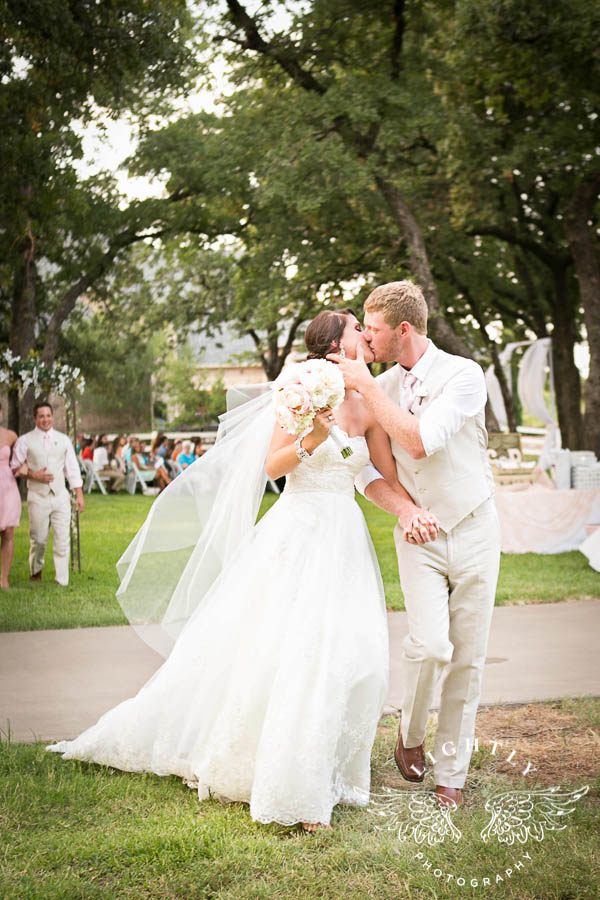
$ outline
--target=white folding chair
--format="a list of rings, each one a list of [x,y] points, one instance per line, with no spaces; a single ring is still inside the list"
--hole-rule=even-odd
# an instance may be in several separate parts
[[[84,459],[80,461],[80,466],[82,466],[85,474],[84,492],[90,494],[95,484],[104,496],[108,493],[105,488],[103,482],[111,480],[108,475],[103,475],[103,473],[96,470],[92,461],[88,459]]]

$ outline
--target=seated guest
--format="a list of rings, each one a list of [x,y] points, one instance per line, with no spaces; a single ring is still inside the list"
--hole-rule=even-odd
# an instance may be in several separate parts
[[[83,447],[81,455],[82,459],[87,460],[93,461],[93,454],[96,444],[96,438],[91,437],[84,439],[83,443]]]
[[[177,461],[180,454],[182,450],[183,443],[181,439],[175,439],[174,446],[171,454],[171,458],[173,461]]]
[[[126,438],[122,435],[118,435],[113,440],[109,452],[109,459],[111,467],[125,475],[126,473],[126,464],[123,456],[126,443]]]
[[[194,454],[193,445],[190,440],[183,441],[182,450],[177,457],[178,461],[182,468],[186,468],[194,462],[196,458]]]
[[[163,461],[166,461],[168,453],[168,446],[169,442],[167,436],[163,434],[159,434],[152,440],[151,447],[152,456],[162,458]]]
[[[174,478],[182,471],[176,459],[173,459],[173,453],[175,446],[175,439],[168,439],[167,444],[167,449],[165,463],[168,471],[172,478]]]
[[[101,467],[103,465],[108,463],[108,456],[107,449],[108,439],[106,434],[100,434],[97,439],[93,452],[92,457],[95,468]]]
[[[202,440],[200,436],[195,436],[191,438],[191,440],[194,446],[194,453],[196,458],[201,457],[205,452],[202,446]]]
[[[146,440],[142,439],[138,440],[139,445],[138,456],[140,453],[143,457],[146,464],[147,465],[153,462],[153,459],[147,448]]]
[[[143,444],[139,441],[135,441],[132,446],[131,462],[137,467],[144,481],[150,482],[159,487],[161,492],[172,481],[166,470],[162,465],[157,468],[150,464],[142,450]],[[149,476],[152,472],[152,477]]]
[[[126,442],[122,455],[126,464],[130,462],[133,450],[133,445],[137,440],[136,435],[129,435]]]
[[[93,463],[97,472],[102,473],[103,479],[109,481],[109,492],[114,493],[119,493],[125,482],[125,475],[116,469],[112,467],[108,451],[108,439],[106,435],[99,435],[99,445],[94,449],[93,456]]]

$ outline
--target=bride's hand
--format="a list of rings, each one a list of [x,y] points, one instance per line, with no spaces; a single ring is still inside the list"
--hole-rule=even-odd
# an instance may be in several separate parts
[[[328,437],[331,429],[335,422],[334,414],[331,408],[327,407],[317,413],[313,421],[313,430],[307,435],[306,442],[310,441],[315,447],[324,442]],[[303,442],[305,447],[307,444]]]

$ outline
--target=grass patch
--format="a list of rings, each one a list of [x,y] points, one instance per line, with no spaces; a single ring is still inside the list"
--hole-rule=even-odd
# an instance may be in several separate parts
[[[73,761],[66,761],[44,751],[43,745],[0,744],[0,833],[3,848],[0,896],[9,900],[197,900],[317,900],[388,900],[482,896],[482,879],[500,874],[504,880],[491,886],[484,895],[521,900],[556,900],[596,898],[600,893],[600,879],[597,865],[599,778],[582,780],[566,770],[560,783],[565,791],[589,783],[589,793],[579,801],[564,831],[547,833],[543,841],[511,846],[483,842],[479,834],[489,819],[484,802],[496,791],[549,786],[498,771],[491,753],[481,750],[474,754],[465,805],[451,815],[462,836],[457,843],[447,841],[434,847],[398,839],[396,829],[375,831],[377,820],[365,809],[337,807],[333,816],[334,832],[305,837],[294,828],[252,823],[246,804],[221,804],[215,800],[201,801],[179,779],[130,774]],[[390,717],[381,721],[372,758],[372,790],[387,786],[410,790],[415,787],[402,781],[392,761],[398,721]],[[587,733],[590,745],[599,738],[596,730],[598,704],[570,699],[565,714],[572,715]],[[546,708],[556,713],[557,704],[537,704],[539,723]],[[527,852],[532,857],[517,871],[514,864]],[[432,866],[427,870],[416,856],[419,851]],[[428,773],[424,788],[434,786]],[[455,883],[458,877],[466,878],[466,886]],[[431,748],[432,727],[426,740]]]
[[[54,583],[51,538],[47,548],[44,581],[40,584],[30,584],[28,578],[28,538],[27,507],[24,503],[22,523],[15,536],[15,557],[11,574],[11,590],[0,592],[0,631],[35,630],[125,624],[125,619],[115,597],[118,581],[115,564],[142,523],[154,498],[137,495],[104,496],[92,494],[86,496],[86,509],[81,519],[82,574],[72,573],[70,585],[65,589]],[[502,556],[496,605],[537,602],[549,602],[587,597],[600,597],[600,578],[589,566],[585,557],[577,551],[552,555],[527,554]],[[378,556],[384,582],[388,609],[404,609],[404,602],[398,579],[396,554],[392,534],[395,519],[359,496],[358,501],[364,513]],[[261,509],[262,516],[277,499],[273,494],[266,494]]]

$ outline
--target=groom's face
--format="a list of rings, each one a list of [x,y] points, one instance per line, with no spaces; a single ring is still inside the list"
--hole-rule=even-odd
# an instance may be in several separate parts
[[[386,322],[381,312],[365,312],[364,321],[364,336],[373,353],[375,362],[388,362],[399,361],[403,354],[404,336],[403,323],[393,330]]]

